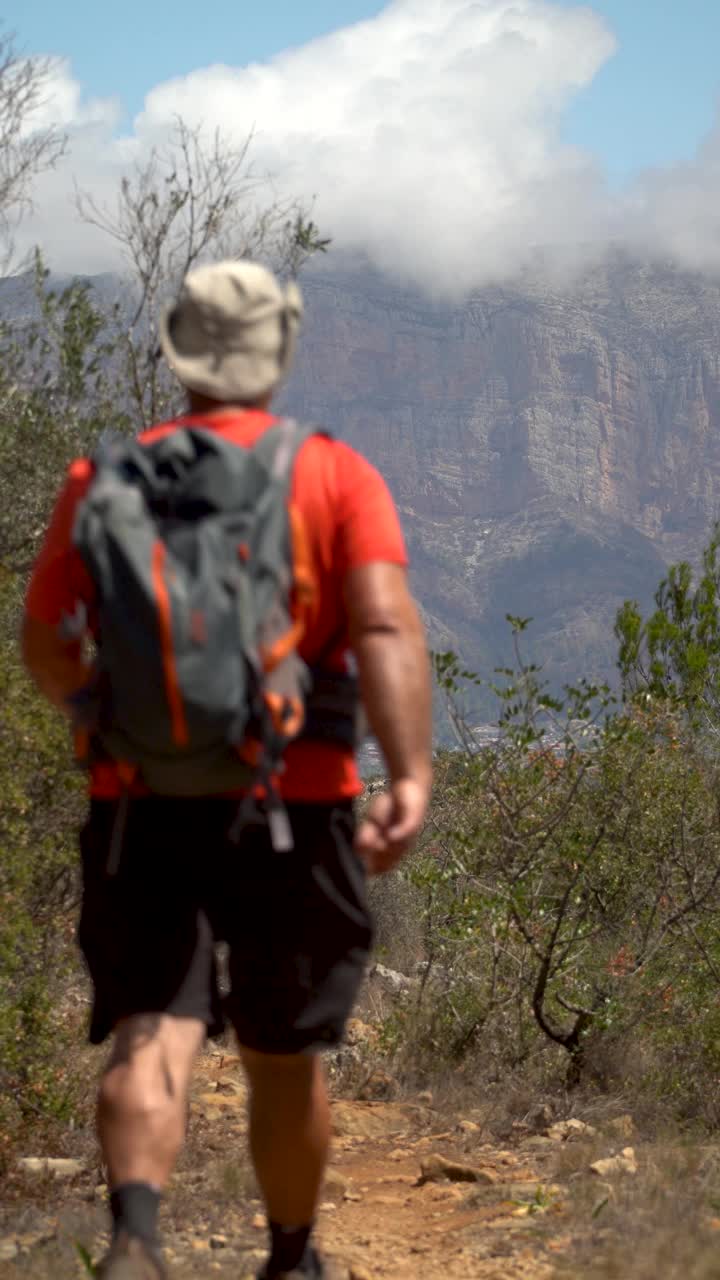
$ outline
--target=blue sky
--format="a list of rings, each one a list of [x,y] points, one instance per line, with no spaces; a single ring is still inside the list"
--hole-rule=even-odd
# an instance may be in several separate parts
[[[573,104],[566,120],[565,137],[601,154],[610,172],[622,176],[642,166],[664,165],[689,158],[712,124],[720,98],[720,0],[597,0],[589,6],[604,16],[619,40],[618,52],[598,73],[594,82]]]
[[[4,0],[4,21],[28,51],[64,55],[70,59],[73,72],[89,94],[120,98],[130,116],[139,110],[148,89],[162,81],[217,61],[237,66],[269,58],[272,54],[380,12],[384,6],[374,0],[263,0],[257,3],[217,0],[205,10],[192,0],[124,0],[123,5],[99,4],[97,0],[31,0]],[[569,108],[564,124],[564,138],[596,152],[612,178],[620,180],[640,167],[673,163],[690,157],[711,124],[720,94],[720,0],[603,0],[596,0],[589,6],[605,17],[619,39],[619,50]],[[574,0],[559,0],[570,9]]]

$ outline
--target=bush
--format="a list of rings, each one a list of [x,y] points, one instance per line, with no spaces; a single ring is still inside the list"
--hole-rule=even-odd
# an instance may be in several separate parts
[[[717,1030],[720,1011],[720,838],[717,766],[675,704],[630,701],[616,705],[608,690],[581,684],[558,699],[548,696],[534,668],[523,664],[519,641],[525,624],[514,620],[517,667],[501,672],[497,742],[478,750],[471,733],[454,711],[462,748],[439,757],[431,818],[420,847],[401,874],[421,903],[424,967],[416,996],[393,1014],[386,1032],[401,1071],[416,1073],[419,1061],[498,1081],[530,1069],[540,1078],[610,1087],[639,1081],[631,1064],[641,1043],[648,1071],[642,1087],[668,1098],[676,1114],[715,1123],[712,1082],[718,1077]],[[448,654],[437,661],[439,680],[453,700],[470,676]]]
[[[78,899],[77,856],[74,837],[83,809],[83,781],[70,764],[66,728],[57,715],[36,696],[20,667],[14,636],[19,612],[19,588],[11,583],[0,596],[0,703],[4,709],[0,729],[0,771],[3,799],[0,809],[0,1086],[0,1124],[42,1113],[67,1112],[71,1089],[64,1070],[65,1044],[60,1002],[70,973],[77,970],[73,944],[74,912]]]

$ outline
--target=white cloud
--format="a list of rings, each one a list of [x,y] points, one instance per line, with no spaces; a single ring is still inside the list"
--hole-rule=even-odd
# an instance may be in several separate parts
[[[366,250],[380,267],[405,273],[429,285],[455,289],[507,272],[532,245],[553,240],[567,222],[564,210],[573,205],[573,231],[588,234],[597,215],[593,161],[559,142],[558,122],[571,94],[588,84],[614,48],[614,38],[596,14],[532,0],[396,0],[377,17],[284,54],[267,65],[246,68],[212,67],[158,87],[149,94],[136,128],[151,137],[162,131],[175,113],[243,135],[257,129],[255,155],[293,191],[317,196],[318,218],[342,246]]]
[[[27,119],[27,127],[34,129],[53,127],[64,129],[78,129],[90,126],[102,126],[111,128],[117,124],[121,113],[120,103],[110,99],[85,99],[80,84],[73,78],[68,59],[52,58],[49,63],[38,99]]]
[[[664,169],[647,171],[637,178],[626,200],[621,235],[631,250],[642,253],[649,246],[658,253],[688,269],[720,273],[720,118],[691,162]]]
[[[128,135],[118,137],[116,104],[86,101],[65,63],[54,70],[54,119],[70,131],[69,159],[38,183],[38,214],[23,234],[41,242],[57,268],[90,271],[115,264],[108,243],[75,221],[71,199],[73,177],[102,200],[109,197],[129,156],[141,156],[169,134],[177,114],[241,141],[254,130],[254,167],[272,173],[283,191],[316,199],[315,217],[339,248],[365,251],[377,265],[433,290],[453,294],[515,273],[541,246],[567,265],[582,262],[613,239],[676,256],[681,265],[720,267],[720,127],[691,166],[644,176],[624,196],[610,196],[600,167],[591,155],[563,144],[559,126],[571,98],[587,86],[616,47],[612,33],[593,10],[535,0],[393,0],[379,16],[280,55],[266,64],[235,68],[218,64],[155,87]]]

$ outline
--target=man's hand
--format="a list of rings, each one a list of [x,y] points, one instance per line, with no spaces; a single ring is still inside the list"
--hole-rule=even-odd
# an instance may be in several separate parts
[[[429,662],[423,625],[408,586],[406,569],[391,563],[372,562],[352,570],[345,581],[345,599],[351,643],[357,661],[361,695],[370,726],[379,743],[390,779],[389,791],[372,798],[356,836],[356,848],[371,874],[382,874],[396,866],[419,833],[428,805],[432,774],[431,745],[431,687]]]
[[[379,875],[392,870],[407,852],[422,828],[429,801],[429,784],[425,785],[411,778],[404,778],[392,783],[389,791],[377,795],[372,798],[357,833],[355,844],[356,849],[365,862],[370,875]]]

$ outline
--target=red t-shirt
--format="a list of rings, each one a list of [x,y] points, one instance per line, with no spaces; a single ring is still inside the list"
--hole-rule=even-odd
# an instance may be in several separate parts
[[[346,574],[357,566],[380,561],[406,566],[407,558],[398,516],[384,480],[364,458],[344,443],[315,435],[302,446],[295,463],[291,494],[304,519],[319,589],[318,606],[309,620],[299,653],[310,665],[321,656],[326,663],[328,646],[341,637],[328,661],[331,668],[341,670],[349,645],[342,589]],[[79,459],[71,465],[31,576],[26,601],[27,615],[49,625],[59,625],[64,615],[72,615],[79,601],[92,607],[93,586],[72,540],[75,511],[89,484],[93,470],[88,459]],[[310,741],[290,744],[279,788],[286,799],[310,802],[329,802],[358,795],[361,785],[353,751],[335,744]],[[141,443],[149,443],[180,426],[204,426],[243,446],[250,446],[276,420],[265,412],[220,410],[210,414],[189,416],[150,429],[140,436]],[[94,764],[91,777],[91,794],[110,798],[119,794],[120,784],[113,763]]]

